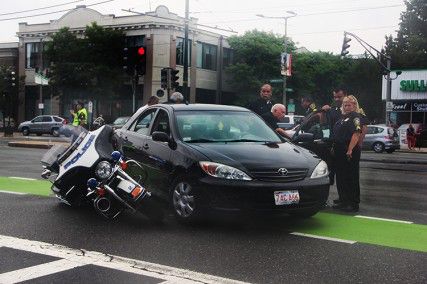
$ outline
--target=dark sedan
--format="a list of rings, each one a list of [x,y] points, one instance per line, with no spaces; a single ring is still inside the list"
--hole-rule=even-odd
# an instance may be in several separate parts
[[[314,154],[278,136],[259,116],[244,108],[228,106],[195,104],[189,105],[182,104],[168,105],[160,104],[139,111],[120,129],[116,133],[114,139],[117,147],[129,158],[134,159],[143,164],[148,174],[145,184],[155,196],[168,202],[172,206],[175,216],[182,221],[193,221],[209,211],[216,210],[238,212],[285,212],[301,217],[307,217],[316,214],[326,202],[329,191],[328,169],[326,163]]]

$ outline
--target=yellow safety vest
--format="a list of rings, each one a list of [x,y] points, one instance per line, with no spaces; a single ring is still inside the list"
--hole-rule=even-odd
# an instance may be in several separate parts
[[[72,124],[73,126],[77,126],[79,125],[79,121],[77,113],[73,113],[73,119]]]
[[[81,123],[83,124],[87,124],[87,112],[85,108],[81,108],[83,109],[80,109],[77,113],[78,118]]]

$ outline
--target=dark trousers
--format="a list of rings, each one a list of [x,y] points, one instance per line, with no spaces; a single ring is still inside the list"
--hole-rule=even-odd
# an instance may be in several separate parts
[[[357,146],[353,149],[352,158],[348,159],[346,154],[347,150],[347,144],[335,144],[334,150],[335,152],[335,160],[336,182],[339,198],[344,204],[353,206],[360,204],[360,195],[359,172],[359,165],[361,152],[359,147]]]

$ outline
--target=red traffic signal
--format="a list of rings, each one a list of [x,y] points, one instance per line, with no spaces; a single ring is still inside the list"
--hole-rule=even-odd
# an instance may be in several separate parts
[[[145,55],[145,48],[143,47],[139,47],[137,51],[138,55],[142,56]]]

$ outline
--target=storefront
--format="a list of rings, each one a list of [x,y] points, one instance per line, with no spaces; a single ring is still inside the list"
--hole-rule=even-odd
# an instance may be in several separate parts
[[[406,71],[402,71],[402,74],[392,81],[391,94],[391,99],[393,106],[390,116],[391,123],[395,125],[401,125],[407,123],[412,123],[427,124],[427,70],[408,70]],[[383,77],[382,99],[385,101],[386,97],[386,81]],[[391,78],[396,78],[396,73],[391,71]]]

